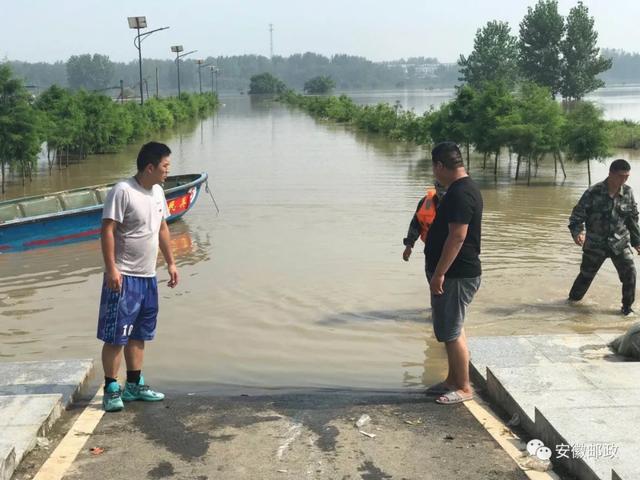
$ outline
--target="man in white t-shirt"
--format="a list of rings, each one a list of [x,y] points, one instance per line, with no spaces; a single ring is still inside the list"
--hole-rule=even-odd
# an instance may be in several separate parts
[[[100,306],[97,337],[103,341],[102,357],[105,379],[103,406],[106,412],[123,410],[123,401],[159,401],[164,399],[164,395],[149,388],[141,373],[143,363],[145,342],[154,339],[158,312],[158,296],[156,274],[156,263],[159,247],[166,261],[170,278],[167,286],[174,288],[178,282],[178,273],[170,247],[170,235],[166,220],[169,215],[163,189],[160,184],[165,181],[169,171],[171,150],[165,145],[154,141],[142,146],[137,158],[138,171],[135,176],[116,184],[107,195],[103,209],[101,239],[105,270]],[[127,380],[123,391],[117,380],[123,350],[127,369]]]

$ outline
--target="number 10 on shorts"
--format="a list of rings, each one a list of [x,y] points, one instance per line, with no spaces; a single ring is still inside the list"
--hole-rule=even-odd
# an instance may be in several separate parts
[[[123,329],[122,335],[126,337],[129,337],[131,334],[133,329],[133,325],[132,324],[130,325],[125,325],[122,327]]]

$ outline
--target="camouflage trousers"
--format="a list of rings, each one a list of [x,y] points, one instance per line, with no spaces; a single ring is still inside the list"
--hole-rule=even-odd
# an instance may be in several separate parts
[[[617,271],[619,278],[622,283],[622,305],[629,307],[633,304],[635,299],[636,277],[636,271],[634,263],[633,254],[630,248],[625,248],[623,252],[619,254],[614,254],[610,249],[600,249],[590,248],[584,250],[579,274],[576,278],[569,294],[570,299],[575,300],[581,300],[586,293],[599,269],[607,258],[611,258],[613,264]]]

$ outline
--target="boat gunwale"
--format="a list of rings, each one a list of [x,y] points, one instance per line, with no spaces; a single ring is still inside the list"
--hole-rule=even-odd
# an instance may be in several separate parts
[[[100,210],[104,208],[104,203],[101,204],[69,210],[63,210],[59,212],[53,212],[35,216],[25,217],[18,218],[0,223],[0,229],[12,226],[25,225],[48,219],[57,219],[62,217],[78,215]],[[102,184],[55,192],[48,194],[26,197],[0,202],[0,206],[7,204],[48,197],[52,197],[66,193],[82,191],[89,191],[108,186],[113,187],[117,182],[110,184]],[[164,190],[165,195],[184,189],[188,189],[194,186],[200,185],[208,180],[208,175],[205,171],[199,174],[193,174],[177,175],[173,177],[197,177],[191,182]]]

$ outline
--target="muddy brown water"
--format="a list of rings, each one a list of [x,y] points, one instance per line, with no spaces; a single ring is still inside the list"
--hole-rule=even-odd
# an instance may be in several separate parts
[[[433,338],[427,307],[428,301],[422,250],[417,247],[409,263],[401,261],[402,241],[416,204],[432,178],[426,149],[377,138],[324,122],[281,105],[240,96],[224,98],[225,106],[214,116],[160,137],[173,149],[172,174],[207,171],[221,212],[217,216],[210,199],[203,195],[188,216],[170,227],[182,281],[175,291],[161,285],[161,310],[157,339],[148,347],[145,375],[154,384],[187,389],[197,384],[209,389],[224,385],[271,387],[326,387],[398,389],[419,387],[440,377],[445,370],[444,351]],[[583,304],[573,308],[564,302],[579,265],[580,251],[572,242],[566,227],[569,212],[587,185],[585,165],[567,165],[568,180],[554,174],[553,162],[542,162],[530,186],[514,182],[515,164],[506,154],[501,157],[497,182],[490,169],[481,170],[481,159],[472,158],[471,173],[481,186],[485,201],[483,233],[483,285],[469,312],[467,327],[470,336],[617,331],[631,323],[618,315],[620,287],[612,264],[606,263]],[[59,247],[0,255],[0,361],[38,360],[77,357],[99,358],[99,344],[95,336],[102,267],[98,241],[92,241]],[[137,145],[118,154],[95,156],[48,176],[45,165],[30,185],[10,184],[7,198],[117,180],[133,173]],[[633,102],[619,92],[602,100],[610,115],[619,117],[626,101],[628,117],[640,119],[640,94]],[[419,110],[438,102],[447,92],[419,92],[397,98]],[[640,192],[640,152],[616,152],[615,156],[629,159],[633,166],[631,185]],[[396,101],[393,93],[360,95],[358,101]],[[605,177],[606,164],[592,164],[595,181]],[[161,265],[158,278],[168,279]]]

